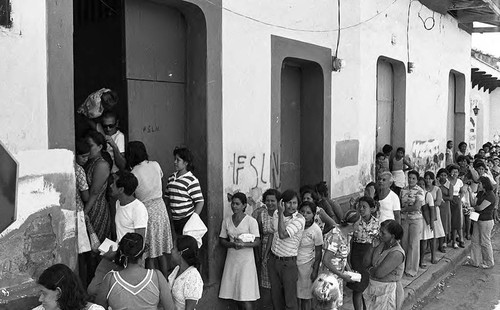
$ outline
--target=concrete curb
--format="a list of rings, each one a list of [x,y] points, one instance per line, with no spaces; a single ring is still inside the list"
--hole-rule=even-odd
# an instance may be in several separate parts
[[[418,300],[427,296],[430,291],[436,287],[437,283],[454,271],[461,263],[461,261],[471,252],[471,245],[470,241],[467,241],[464,249],[459,249],[461,250],[447,248],[447,253],[441,258],[437,264],[431,265],[422,273],[404,287],[404,298],[403,309],[411,309]]]

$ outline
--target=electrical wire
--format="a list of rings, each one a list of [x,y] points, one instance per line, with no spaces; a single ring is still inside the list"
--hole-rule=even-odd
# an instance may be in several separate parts
[[[215,3],[210,0],[203,0],[211,5],[243,18],[268,26],[286,30],[294,31],[298,32],[319,33],[323,33],[334,32],[348,29],[357,27],[372,20],[380,15],[384,13],[394,5],[398,0],[394,0],[384,9],[373,16],[365,20],[358,23],[341,28],[339,24],[339,29],[321,29],[319,30],[307,29],[288,27],[263,21],[253,17],[235,11]],[[417,1],[413,0],[411,1]]]
[[[410,42],[409,38],[410,20],[411,6],[414,1],[417,1],[415,0],[410,0],[408,8],[407,19],[407,28],[406,32],[407,40],[407,62],[410,62]]]
[[[340,42],[341,29],[340,24],[341,26],[341,0],[338,0],[337,4],[338,18],[338,23],[337,28],[338,26],[337,38],[335,54],[335,57],[339,56],[338,55],[339,46]]]
[[[418,16],[421,21],[422,21],[423,25],[426,30],[431,30],[434,28],[435,24],[435,13],[433,10],[432,14],[433,15],[424,19],[422,17],[420,13],[422,10],[423,4],[420,10],[419,9]],[[427,21],[430,20],[432,21],[432,24],[429,26],[427,26]]]

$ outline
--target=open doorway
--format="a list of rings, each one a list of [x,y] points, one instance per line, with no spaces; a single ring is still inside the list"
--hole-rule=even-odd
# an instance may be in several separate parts
[[[448,99],[446,141],[450,140],[454,142],[455,149],[457,148],[459,143],[465,140],[465,75],[453,70],[449,72],[448,85]]]
[[[75,86],[75,111],[90,93],[103,87],[114,89],[120,98],[116,110],[127,141],[138,140],[145,143],[150,159],[159,162],[166,178],[174,171],[172,150],[177,146],[184,145],[191,149],[194,156],[195,174],[199,180],[205,199],[208,191],[208,144],[207,127],[207,30],[205,16],[199,7],[184,1],[114,0],[74,0],[74,64]],[[203,258],[203,277],[208,275],[208,253],[205,246],[201,254]],[[200,216],[208,224],[207,205]]]
[[[376,136],[376,152],[381,152],[382,148],[385,144],[391,144],[395,150],[398,147],[405,147],[405,118],[406,106],[405,99],[406,77],[404,63],[384,57],[379,57],[377,64],[377,88],[376,99],[377,103]]]
[[[281,190],[292,188],[297,189],[302,185],[316,183],[323,179],[323,157],[318,155],[323,153],[324,88],[323,71],[317,63],[298,59],[288,58],[283,61],[281,72],[281,102],[280,109],[281,113],[280,144],[280,186]]]

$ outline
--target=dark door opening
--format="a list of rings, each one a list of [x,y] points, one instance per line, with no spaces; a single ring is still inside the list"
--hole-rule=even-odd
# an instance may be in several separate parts
[[[305,184],[314,184],[323,179],[323,133],[324,105],[323,88],[324,83],[322,69],[317,63],[297,59],[287,58],[283,63],[281,73],[281,100],[280,113],[281,117],[280,138],[280,177],[279,188],[283,190],[291,188],[296,189]]]

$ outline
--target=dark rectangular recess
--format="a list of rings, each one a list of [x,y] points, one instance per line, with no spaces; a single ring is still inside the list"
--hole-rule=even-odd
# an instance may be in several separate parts
[[[0,26],[6,27],[10,28],[12,26],[11,11],[11,5],[10,0],[0,0]]]

